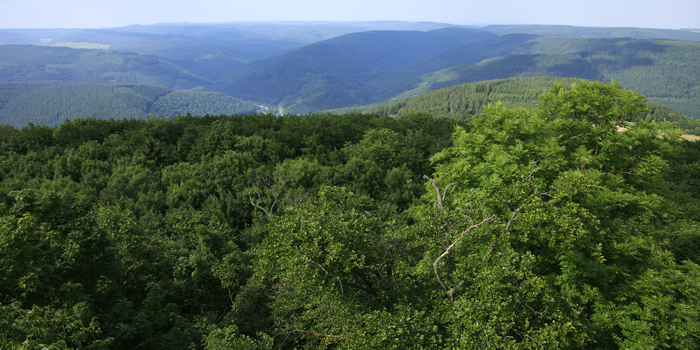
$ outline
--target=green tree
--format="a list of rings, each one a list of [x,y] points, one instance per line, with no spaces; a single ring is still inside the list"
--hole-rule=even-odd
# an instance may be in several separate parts
[[[529,348],[632,347],[668,347],[692,348],[697,346],[696,296],[688,291],[699,266],[692,263],[678,265],[669,260],[671,253],[662,247],[663,237],[658,233],[667,223],[667,210],[657,184],[668,167],[667,159],[677,151],[678,132],[667,125],[638,121],[646,109],[644,98],[618,85],[581,81],[568,89],[556,84],[540,101],[541,105],[535,111],[512,110],[499,105],[489,108],[483,117],[474,119],[469,132],[461,128],[454,134],[454,146],[436,155],[433,159],[437,164],[436,183],[444,187],[453,184],[448,191],[438,192],[437,198],[445,203],[445,210],[423,211],[423,231],[439,233],[425,239],[436,283],[454,303],[450,306],[454,316],[451,327],[460,334],[457,344],[462,347],[480,346]],[[657,285],[662,279],[668,282],[663,289]],[[437,185],[428,198],[436,198]],[[654,296],[667,298],[658,303]]]
[[[391,225],[383,221],[383,214],[375,202],[366,196],[356,196],[344,188],[322,187],[317,200],[285,216],[274,219],[266,228],[269,234],[255,250],[257,259],[255,272],[249,286],[266,295],[269,318],[266,331],[274,336],[283,347],[310,346],[325,348],[336,346],[343,348],[396,346],[396,348],[428,347],[441,336],[435,334],[432,326],[420,322],[425,312],[413,310],[410,303],[425,304],[425,300],[420,301],[420,293],[410,292],[417,281],[411,278],[411,264],[416,262],[415,253],[401,231],[391,229]],[[253,307],[242,299],[241,307]]]

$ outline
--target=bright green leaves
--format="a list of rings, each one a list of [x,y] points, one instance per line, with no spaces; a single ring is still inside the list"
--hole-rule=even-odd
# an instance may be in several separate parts
[[[255,282],[265,286],[274,300],[268,304],[272,311],[278,332],[291,340],[302,341],[318,340],[322,344],[350,341],[360,332],[376,332],[363,325],[374,310],[389,309],[394,301],[409,298],[401,293],[406,291],[404,270],[407,257],[404,243],[383,220],[385,213],[377,209],[373,200],[363,196],[356,196],[342,188],[322,187],[317,200],[270,222],[268,236],[255,250],[258,261],[256,265]]]
[[[642,97],[615,84],[582,82],[567,89],[558,85],[544,96],[537,111],[510,110],[498,105],[487,109],[485,116],[474,119],[470,131],[457,129],[453,147],[436,155],[438,182],[444,184],[455,183],[448,196],[449,209],[472,218],[481,210],[484,217],[496,214],[483,228],[483,237],[492,237],[490,242],[472,234],[463,237],[441,269],[451,266],[449,273],[463,277],[464,287],[456,296],[455,303],[491,305],[488,319],[477,309],[465,309],[465,316],[474,330],[463,346],[478,344],[477,338],[494,346],[540,347],[545,341],[553,347],[578,347],[588,344],[630,346],[634,342],[663,346],[671,336],[662,334],[663,324],[670,322],[694,329],[686,315],[677,314],[669,319],[653,318],[638,322],[632,319],[652,309],[669,311],[669,301],[652,307],[652,299],[639,300],[640,309],[631,308],[629,303],[620,301],[638,298],[643,294],[637,286],[653,276],[677,274],[677,267],[664,265],[664,252],[656,252],[660,243],[652,234],[658,225],[654,220],[665,215],[663,201],[655,192],[667,167],[667,158],[675,153],[676,132],[663,125],[640,122],[630,124],[647,109]],[[625,310],[637,316],[627,316],[622,332],[599,323],[605,316],[594,310]],[[693,303],[691,296],[680,297],[679,304]],[[456,237],[459,231],[443,229],[447,237]],[[678,292],[654,292],[662,299]],[[488,264],[475,264],[479,253]],[[478,266],[473,279],[467,273]],[[689,339],[679,333],[676,339]],[[530,292],[528,286],[539,286]],[[450,221],[454,228],[459,222]]]
[[[98,340],[101,332],[100,328],[95,319],[91,320],[84,305],[80,304],[70,308],[58,309],[34,306],[30,309],[22,309],[19,302],[5,305],[0,303],[0,347],[11,349],[49,349],[53,350],[77,348],[86,349],[108,349],[114,339]]]
[[[604,84],[600,82],[588,82],[582,80],[574,84],[568,90],[561,84],[557,84],[546,94],[541,97],[539,112],[549,119],[567,120],[571,119],[584,121],[586,124],[600,126],[608,130],[615,126],[621,126],[624,120],[635,121],[648,109],[644,97],[630,90],[623,89],[619,83],[615,82],[608,84]]]

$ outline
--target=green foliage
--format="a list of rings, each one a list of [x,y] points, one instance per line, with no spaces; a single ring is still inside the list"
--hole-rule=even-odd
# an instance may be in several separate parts
[[[606,81],[617,81],[629,88],[641,93],[651,101],[677,109],[693,117],[698,117],[698,90],[694,83],[700,71],[696,68],[697,52],[700,48],[700,43],[677,41],[655,41],[616,39],[568,39],[545,37],[532,39],[513,47],[510,55],[495,55],[478,62],[458,63],[414,77],[409,88],[404,89],[404,97],[463,83],[505,78],[541,76],[579,78]]]
[[[268,297],[247,284],[254,275],[255,248],[269,233],[263,230],[273,218],[303,207],[324,185],[343,185],[360,192],[364,201],[379,203],[373,215],[402,221],[401,213],[423,193],[417,171],[433,172],[426,158],[448,144],[455,122],[419,115],[398,119],[359,114],[278,117],[258,114],[211,117],[182,116],[169,119],[127,120],[74,119],[54,128],[32,125],[19,129],[5,125],[0,150],[0,265],[2,269],[0,302],[14,310],[7,324],[31,324],[51,335],[38,339],[25,334],[22,327],[8,328],[7,340],[14,346],[26,340],[60,348],[90,347],[127,348],[217,348],[235,342],[269,348],[276,335],[266,333],[269,322],[264,312],[252,312],[253,308],[268,309],[253,300]],[[393,135],[392,152],[414,155],[379,166],[386,158],[366,157],[355,151],[381,143],[383,134]],[[57,315],[55,321],[44,321],[29,309]],[[26,322],[20,312],[33,317]],[[64,331],[52,330],[52,324]]]
[[[575,79],[559,79],[543,77],[534,77],[530,78],[512,78],[461,84],[389,103],[368,109],[366,112],[391,116],[404,114],[408,112],[426,111],[436,116],[458,119],[467,119],[483,113],[488,105],[500,102],[511,108],[534,108],[542,91],[546,91],[558,81],[568,85],[578,80]]]
[[[186,114],[198,115],[245,114],[259,112],[259,107],[232,97],[217,93],[207,92],[185,91],[174,91],[158,99],[154,104],[146,113],[150,115],[165,116],[187,115]]]
[[[518,33],[522,33],[533,34],[543,36],[571,37],[621,38],[656,39],[700,41],[700,36],[696,31],[690,30],[657,29],[647,28],[621,27],[582,27],[562,25],[501,25],[497,26],[490,26],[483,28],[499,35]]]
[[[629,119],[642,117],[645,107],[642,97],[615,84],[579,82],[568,91],[559,84],[541,99],[541,106],[533,112],[494,106],[481,118],[474,119],[470,132],[458,130],[453,147],[435,156],[439,182],[456,184],[448,202],[457,210],[481,225],[468,228],[455,242],[459,244],[447,262],[436,264],[436,272],[449,270],[442,288],[460,305],[460,300],[480,300],[480,310],[465,309],[459,324],[473,330],[462,347],[480,343],[508,346],[504,339],[520,340],[518,347],[539,347],[545,344],[555,347],[660,347],[664,346],[690,348],[697,346],[692,335],[695,296],[684,292],[698,266],[690,262],[680,266],[668,261],[672,253],[660,247],[664,238],[653,233],[668,219],[658,185],[668,167],[667,159],[677,152],[677,135],[665,125],[638,121],[622,133],[619,128]],[[448,279],[453,275],[466,276],[463,280]],[[438,246],[434,256],[445,248]],[[664,286],[666,293],[653,286]],[[656,300],[662,293],[665,301]],[[472,270],[477,277],[467,276]]]
[[[374,31],[350,34],[312,44],[273,58],[252,63],[235,70],[217,82],[219,91],[248,100],[253,99],[276,105],[282,104],[287,112],[303,113],[360,104],[370,99],[372,91],[362,87],[367,83],[367,78],[410,62],[425,59],[433,55],[459,46],[489,38],[495,35],[479,30],[463,28],[452,28],[426,32],[414,31]]]
[[[31,309],[21,309],[19,302],[6,305],[0,305],[0,347],[10,349],[43,349],[58,350],[78,348],[85,349],[108,349],[113,339],[99,340],[101,331],[94,319],[87,324],[85,322],[87,315],[83,305],[77,305],[69,309],[61,309],[55,310],[49,307],[43,308],[34,305]]]

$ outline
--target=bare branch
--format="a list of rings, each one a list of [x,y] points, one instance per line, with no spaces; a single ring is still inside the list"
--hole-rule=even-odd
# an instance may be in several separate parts
[[[444,188],[442,196],[442,197],[443,202],[446,197],[446,193],[450,186],[454,185],[456,183],[451,183],[449,184]]]
[[[435,189],[437,198],[438,204],[437,203],[439,209],[444,212],[445,210],[443,206],[443,202],[445,198],[446,194],[447,191],[449,187],[455,184],[456,183],[451,183],[445,187],[444,191],[443,192],[441,196],[440,190],[436,183],[436,180],[431,179],[426,175],[424,175],[423,178],[430,182],[434,189]]]
[[[498,240],[498,237],[495,237],[493,242],[490,248],[487,252],[482,258],[474,269],[473,277],[478,276],[480,267],[496,248]],[[503,233],[508,232],[512,223],[517,219],[516,215],[522,208],[522,204],[521,207],[515,210],[512,215]],[[462,286],[466,281],[468,277],[466,276],[459,281],[458,286]]]
[[[541,168],[546,165],[537,166],[537,165],[543,157],[541,156],[535,163],[532,169],[529,174],[528,179],[528,188],[530,185],[533,173]]]
[[[442,280],[439,271],[438,266],[441,259],[448,255],[451,251],[463,238],[466,234],[473,229],[476,229],[487,222],[496,215],[492,215],[492,216],[484,218],[481,222],[477,224],[473,224],[462,232],[458,238],[450,245],[446,248],[445,252],[440,255],[433,263],[434,271],[438,282],[442,287],[445,292],[451,298],[455,288],[448,288]]]
[[[292,206],[294,210],[297,210],[301,205],[309,196],[311,193],[311,189],[308,189],[300,188],[293,192],[291,196],[287,198],[287,199]]]
[[[268,216],[272,216],[272,213],[267,210],[263,207],[258,204],[262,201],[262,200],[259,192],[257,186],[255,189],[256,195],[257,193],[258,201],[256,202],[254,202],[250,192],[248,194],[251,204],[255,207],[261,210]]]
[[[554,189],[550,190],[549,191],[537,194],[534,195],[537,196],[547,196],[553,198],[555,197],[551,194],[551,191],[556,190]]]
[[[375,215],[373,214],[369,211],[365,211],[365,212],[369,217],[374,218],[375,218]],[[384,222],[381,218],[377,216],[376,218],[379,222],[384,223]]]
[[[529,305],[527,304],[529,303],[525,302],[524,305],[530,309],[531,311],[537,315],[541,314]]]
[[[512,223],[516,220],[517,220],[516,214],[521,210],[524,204],[523,205],[514,211],[510,219],[505,228],[504,233],[508,232]]]
[[[257,201],[254,201],[249,191],[248,195],[252,205],[257,208],[262,210],[267,216],[273,216],[274,206],[278,203],[280,194],[282,189],[289,180],[280,180],[275,176],[270,175],[270,176],[265,177],[257,175],[259,182],[263,185],[263,189],[268,190],[272,195],[274,199],[269,209],[263,208],[260,204],[263,200],[260,191],[262,190],[256,184],[255,188],[255,192],[257,196]]]

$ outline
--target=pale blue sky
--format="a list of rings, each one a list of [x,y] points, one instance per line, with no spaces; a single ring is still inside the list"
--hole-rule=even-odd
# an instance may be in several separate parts
[[[0,28],[101,28],[140,24],[175,22],[287,21],[308,20],[337,21],[394,20],[443,22],[457,24],[556,24],[586,26],[636,27],[661,28],[700,28],[700,0],[536,0],[532,1],[510,0],[288,0],[45,0],[0,0]]]

